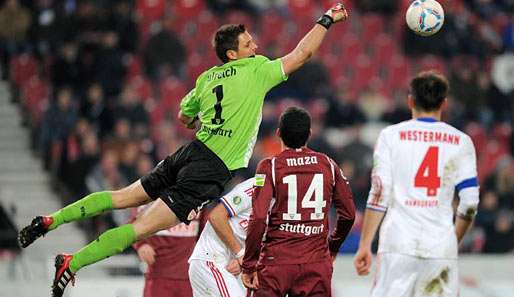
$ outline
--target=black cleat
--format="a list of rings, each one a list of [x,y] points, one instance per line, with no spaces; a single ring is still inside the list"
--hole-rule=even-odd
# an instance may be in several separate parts
[[[19,232],[18,237],[18,242],[21,247],[25,248],[34,242],[38,238],[44,235],[49,231],[49,227],[53,222],[53,218],[48,216],[37,216],[32,220],[31,224],[25,227]]]
[[[71,280],[73,286],[75,282],[75,274],[71,272],[69,266],[71,261],[73,257],[72,255],[64,254],[58,254],[55,259],[55,266],[56,270],[54,279],[52,287],[52,297],[59,297],[63,296],[64,291],[66,287]]]

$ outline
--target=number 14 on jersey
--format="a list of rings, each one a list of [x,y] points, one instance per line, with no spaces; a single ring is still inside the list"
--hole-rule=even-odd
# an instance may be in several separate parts
[[[302,208],[310,208],[314,209],[314,212],[310,214],[310,220],[320,220],[324,219],[323,207],[325,207],[327,203],[324,199],[323,192],[323,174],[314,174],[313,178],[302,200],[301,205]],[[302,214],[298,212],[298,202],[297,175],[288,175],[283,178],[283,183],[288,185],[288,194],[287,213],[283,213],[283,220],[294,221],[302,220]]]

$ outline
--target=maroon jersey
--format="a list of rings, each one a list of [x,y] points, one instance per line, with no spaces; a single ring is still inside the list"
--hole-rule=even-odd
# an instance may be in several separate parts
[[[165,278],[179,280],[188,280],[188,260],[193,250],[197,240],[200,224],[197,218],[188,225],[182,223],[169,229],[160,231],[154,235],[145,239],[136,242],[133,246],[136,250],[144,244],[149,244],[155,251],[155,263],[149,266],[145,276],[147,278]],[[140,213],[146,206],[138,208]]]
[[[247,273],[255,270],[258,263],[265,265],[313,263],[330,259],[330,252],[336,253],[353,225],[355,211],[352,194],[348,183],[336,163],[327,156],[306,148],[300,149],[288,149],[273,157],[262,160],[258,166],[256,174],[256,185],[252,203],[253,210],[250,219],[246,241],[246,250],[243,267]],[[333,202],[337,211],[337,222],[333,232],[329,237],[328,213]]]

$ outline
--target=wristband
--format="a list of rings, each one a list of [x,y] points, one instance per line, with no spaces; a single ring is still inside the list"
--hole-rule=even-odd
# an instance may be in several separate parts
[[[245,253],[245,249],[243,248],[234,256],[237,258],[243,257]]]
[[[324,27],[328,30],[332,24],[333,22],[333,18],[327,15],[323,15],[317,20],[316,24],[317,23]]]

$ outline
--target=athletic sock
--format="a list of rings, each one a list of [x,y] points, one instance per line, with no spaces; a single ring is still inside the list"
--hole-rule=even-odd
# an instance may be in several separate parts
[[[95,216],[105,211],[113,209],[112,196],[111,192],[105,191],[103,192],[95,192],[69,205],[50,215],[53,219],[53,222],[48,229],[52,230],[63,224]]]
[[[99,238],[93,241],[73,255],[73,258],[70,263],[70,269],[74,274],[80,269],[85,266],[95,263],[113,255],[120,253],[136,241],[136,237],[134,228],[132,224],[127,224],[104,232]]]

